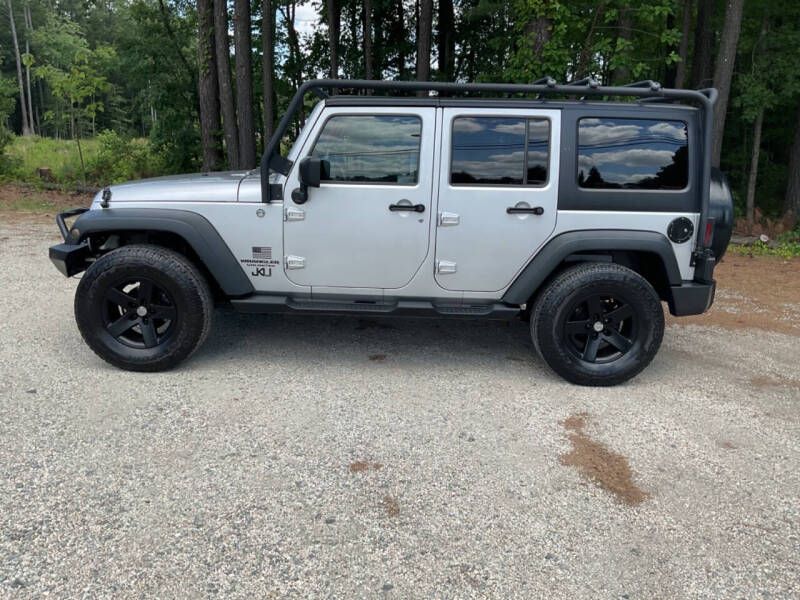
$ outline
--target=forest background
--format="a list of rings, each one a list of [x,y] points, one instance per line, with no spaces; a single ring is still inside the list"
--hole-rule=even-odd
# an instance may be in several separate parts
[[[734,193],[740,230],[783,232],[797,226],[800,215],[800,0],[573,0],[437,0],[71,0],[0,0],[0,180],[53,186],[99,186],[128,179],[201,170],[254,168],[267,140],[297,87],[306,79],[325,77],[408,80],[530,82],[547,74],[562,82],[590,76],[607,85],[652,78],[667,87],[698,88],[713,86],[719,89],[712,160],[728,175]]]

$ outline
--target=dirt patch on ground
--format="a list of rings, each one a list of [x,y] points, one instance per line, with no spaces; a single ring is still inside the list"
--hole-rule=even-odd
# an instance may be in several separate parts
[[[570,416],[561,423],[568,432],[567,436],[573,445],[571,451],[561,457],[561,464],[576,467],[582,475],[627,504],[636,505],[651,497],[634,483],[632,471],[625,457],[610,450],[602,444],[592,440],[584,432],[585,421],[589,418],[585,412]]]
[[[795,380],[780,376],[773,376],[761,375],[750,378],[750,385],[758,389],[766,389],[778,387],[793,387],[800,390],[800,381]]]
[[[379,470],[384,466],[380,463],[376,462],[371,463],[363,461],[357,461],[352,463],[349,467],[349,471],[352,473],[358,473],[367,471],[371,469],[375,470]]]
[[[796,258],[787,260],[775,257],[763,256],[749,257],[728,253],[714,271],[717,283],[716,299],[711,309],[703,315],[677,318],[667,315],[668,322],[681,324],[716,325],[730,329],[755,328],[800,336],[800,259]]]
[[[400,513],[400,507],[398,502],[393,498],[389,496],[385,496],[381,503],[381,506],[389,517],[397,517]]]
[[[31,185],[15,184],[0,185],[0,212],[4,213],[4,217],[13,216],[38,215],[44,217],[51,217],[63,210],[90,205],[94,196],[88,193],[41,189]]]

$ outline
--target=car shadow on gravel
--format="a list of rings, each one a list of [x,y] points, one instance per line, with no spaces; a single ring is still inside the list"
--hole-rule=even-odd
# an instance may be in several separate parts
[[[211,331],[207,340],[190,362],[197,364],[209,364],[224,359],[265,362],[302,360],[311,363],[344,364],[362,363],[369,368],[384,368],[391,365],[444,364],[451,366],[477,365],[491,362],[494,368],[502,364],[513,370],[528,368],[556,380],[536,354],[531,341],[527,324],[519,321],[493,321],[398,318],[384,317],[304,315],[254,315],[240,314],[229,308],[223,307],[215,311]]]

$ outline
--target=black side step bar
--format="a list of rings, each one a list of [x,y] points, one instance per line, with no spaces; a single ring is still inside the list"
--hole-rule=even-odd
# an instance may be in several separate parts
[[[446,304],[435,304],[429,301],[405,300],[389,303],[353,302],[304,299],[300,300],[283,296],[253,295],[242,299],[232,299],[231,304],[238,311],[244,313],[311,313],[333,315],[359,315],[404,317],[465,318],[503,320],[511,320],[521,313],[519,307],[498,303],[474,305]]]

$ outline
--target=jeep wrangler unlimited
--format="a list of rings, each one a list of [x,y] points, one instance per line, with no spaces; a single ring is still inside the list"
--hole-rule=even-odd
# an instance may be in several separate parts
[[[725,251],[732,231],[732,197],[724,177],[710,166],[712,109],[718,92],[666,89],[651,81],[607,88],[590,79],[562,85],[547,77],[532,84],[471,84],[374,81],[314,80],[301,85],[265,148],[260,170],[165,177],[112,186],[99,193],[90,207],[66,211],[56,218],[65,242],[50,248],[50,258],[66,277],[81,273],[74,306],[79,330],[90,347],[103,359],[121,368],[147,372],[170,368],[189,356],[207,336],[215,301],[227,301],[238,311],[491,318],[528,320],[536,350],[553,370],[574,384],[613,385],[635,376],[654,358],[664,333],[663,300],[674,316],[698,314],[710,308],[716,288],[712,270]],[[286,157],[280,155],[280,143],[310,91],[320,97]],[[390,95],[326,95],[325,90],[392,91]],[[70,228],[64,220],[79,215]]]

